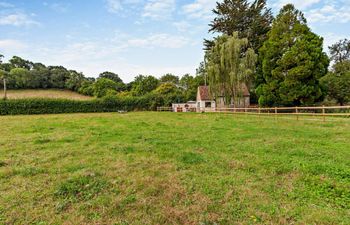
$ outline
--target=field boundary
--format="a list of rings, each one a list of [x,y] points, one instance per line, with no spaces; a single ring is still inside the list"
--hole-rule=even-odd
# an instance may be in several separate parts
[[[306,116],[321,117],[324,121],[328,117],[350,117],[350,105],[348,106],[322,106],[300,107],[267,107],[245,108],[196,108],[196,112],[203,113],[218,113],[235,114],[239,114],[272,116],[285,115],[294,116],[298,119],[302,116]],[[161,112],[164,111],[173,111],[173,107],[157,107],[157,111]]]

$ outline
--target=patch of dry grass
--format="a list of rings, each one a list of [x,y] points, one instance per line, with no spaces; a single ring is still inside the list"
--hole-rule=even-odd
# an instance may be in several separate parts
[[[8,90],[7,95],[8,99],[14,99],[35,98],[47,98],[62,99],[83,100],[90,100],[93,98],[89,96],[85,96],[72,91],[67,90],[51,89],[25,89],[23,90]],[[0,93],[0,98],[4,98],[4,94],[2,90]]]

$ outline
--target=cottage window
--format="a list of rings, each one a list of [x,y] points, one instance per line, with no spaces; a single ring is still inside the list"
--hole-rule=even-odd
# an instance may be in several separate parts
[[[205,102],[205,107],[207,108],[211,108],[211,104],[212,106],[211,102]]]

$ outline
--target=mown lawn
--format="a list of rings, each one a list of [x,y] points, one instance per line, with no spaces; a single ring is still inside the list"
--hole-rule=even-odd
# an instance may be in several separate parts
[[[143,112],[124,114],[86,114],[23,116],[12,116],[0,117],[0,224],[193,224],[350,224],[350,119],[341,119],[324,122],[263,117],[204,114],[186,114]]]

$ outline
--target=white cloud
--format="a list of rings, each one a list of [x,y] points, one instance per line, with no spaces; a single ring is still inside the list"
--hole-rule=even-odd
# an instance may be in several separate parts
[[[107,10],[111,13],[116,13],[124,9],[123,6],[126,5],[136,5],[143,2],[143,0],[106,0],[107,6]]]
[[[15,52],[20,51],[26,49],[27,45],[21,42],[21,41],[10,39],[3,39],[1,40],[0,41],[0,49],[7,52]]]
[[[67,68],[81,71],[86,75],[95,77],[100,73],[107,70],[117,72],[125,82],[129,82],[133,80],[133,77],[139,74],[151,74],[156,76],[160,76],[170,72],[181,75],[187,73],[194,72],[196,64],[192,66],[186,65],[180,65],[171,67],[159,65],[155,66],[151,64],[143,64],[142,62],[132,63],[125,60],[120,53],[125,50],[128,46],[123,45],[117,46],[112,42],[97,42],[90,41],[86,42],[79,42],[73,43],[63,48],[55,46],[36,48],[21,56],[28,58],[34,61],[42,62],[47,65],[62,65]],[[129,47],[143,47],[147,44],[151,44],[164,45],[164,47],[169,47],[167,43],[151,38],[145,38],[148,40],[154,40],[150,43],[138,41],[135,39],[129,43]]]
[[[59,13],[66,13],[68,11],[70,4],[64,3],[50,3],[44,2],[43,5],[48,7],[53,10]]]
[[[348,5],[343,5],[340,7],[338,7],[334,5],[325,5],[321,8],[312,9],[308,11],[305,13],[310,23],[323,22],[329,23],[330,22],[342,23],[346,23],[350,21],[350,4]]]
[[[112,13],[115,13],[122,9],[122,5],[120,0],[107,0],[107,10]]]
[[[178,31],[183,32],[187,31],[191,28],[191,24],[189,22],[185,21],[181,21],[177,22],[173,22],[173,25]]]
[[[273,7],[277,8],[281,8],[285,5],[290,3],[294,5],[297,9],[303,10],[308,8],[320,2],[322,0],[280,0],[273,4]]]
[[[15,13],[11,14],[0,17],[0,25],[5,25],[22,26],[26,26],[39,25],[39,23],[33,20],[27,15],[23,13]]]
[[[79,62],[83,63],[87,61],[97,60],[108,57],[116,53],[120,52],[123,48],[122,46],[114,46],[108,42],[85,41],[87,42],[80,42],[72,43],[61,49],[58,48],[53,51],[53,49],[47,49],[47,53],[51,52],[55,52],[59,57],[53,57],[60,62],[67,63],[75,62]]]
[[[180,36],[174,36],[167,34],[155,34],[145,38],[129,39],[127,43],[129,47],[153,48],[155,47],[160,48],[171,48],[173,49],[180,48],[184,46],[190,42],[187,38]]]
[[[150,18],[155,20],[159,20],[169,18],[175,10],[176,9],[176,5],[175,0],[151,0],[145,5],[144,10],[142,16],[146,18]]]
[[[347,36],[345,35],[341,35],[333,33],[325,33],[327,34],[323,35],[324,41],[324,51],[328,52],[329,51],[328,47],[334,44],[340,40],[343,39],[347,38]]]
[[[131,63],[123,58],[135,50],[141,53],[148,52],[148,49],[165,49],[171,51],[171,49],[177,49],[185,46],[191,44],[189,40],[181,36],[173,36],[169,34],[152,34],[143,38],[135,37],[129,34],[117,30],[113,39],[93,40],[78,42],[73,42],[62,48],[60,45],[53,45],[49,43],[44,44],[40,44],[40,47],[33,47],[33,51],[23,52],[21,56],[38,62],[42,62],[47,65],[62,65],[69,69],[73,69],[84,72],[88,76],[96,76],[101,72],[107,70],[116,72],[120,74],[124,81],[131,82],[133,77],[139,74],[151,74],[157,76],[170,72],[181,75],[182,74],[194,72],[196,65],[189,66],[187,61],[185,64],[176,64],[176,66],[163,65],[159,64],[156,65],[133,60]],[[0,41],[0,49],[3,48]],[[7,51],[5,55],[10,55]]]
[[[303,10],[304,13],[309,23],[316,23],[320,22],[329,23],[333,22],[336,23],[346,23],[350,21],[350,0],[278,0],[278,1],[270,5],[275,9],[278,10],[286,4],[290,3],[294,4],[297,9]]]
[[[210,19],[213,17],[212,13],[212,9],[215,8],[216,2],[217,1],[211,0],[195,0],[195,2],[190,4],[184,5],[183,8],[184,14],[188,15],[188,16],[193,18]]]
[[[118,55],[123,49],[123,47],[114,45],[112,42],[102,41],[83,41],[81,42],[73,42],[63,47],[59,45],[55,45],[50,43],[44,43],[31,49],[33,50],[21,54],[22,57],[30,59],[30,61],[41,62],[47,65],[62,65],[67,68],[72,69],[83,72],[89,76],[95,76],[99,73],[107,69],[107,67],[105,67],[105,63],[113,61],[115,63],[121,60]]]
[[[0,2],[0,8],[11,8],[15,6],[11,4],[6,2]]]

